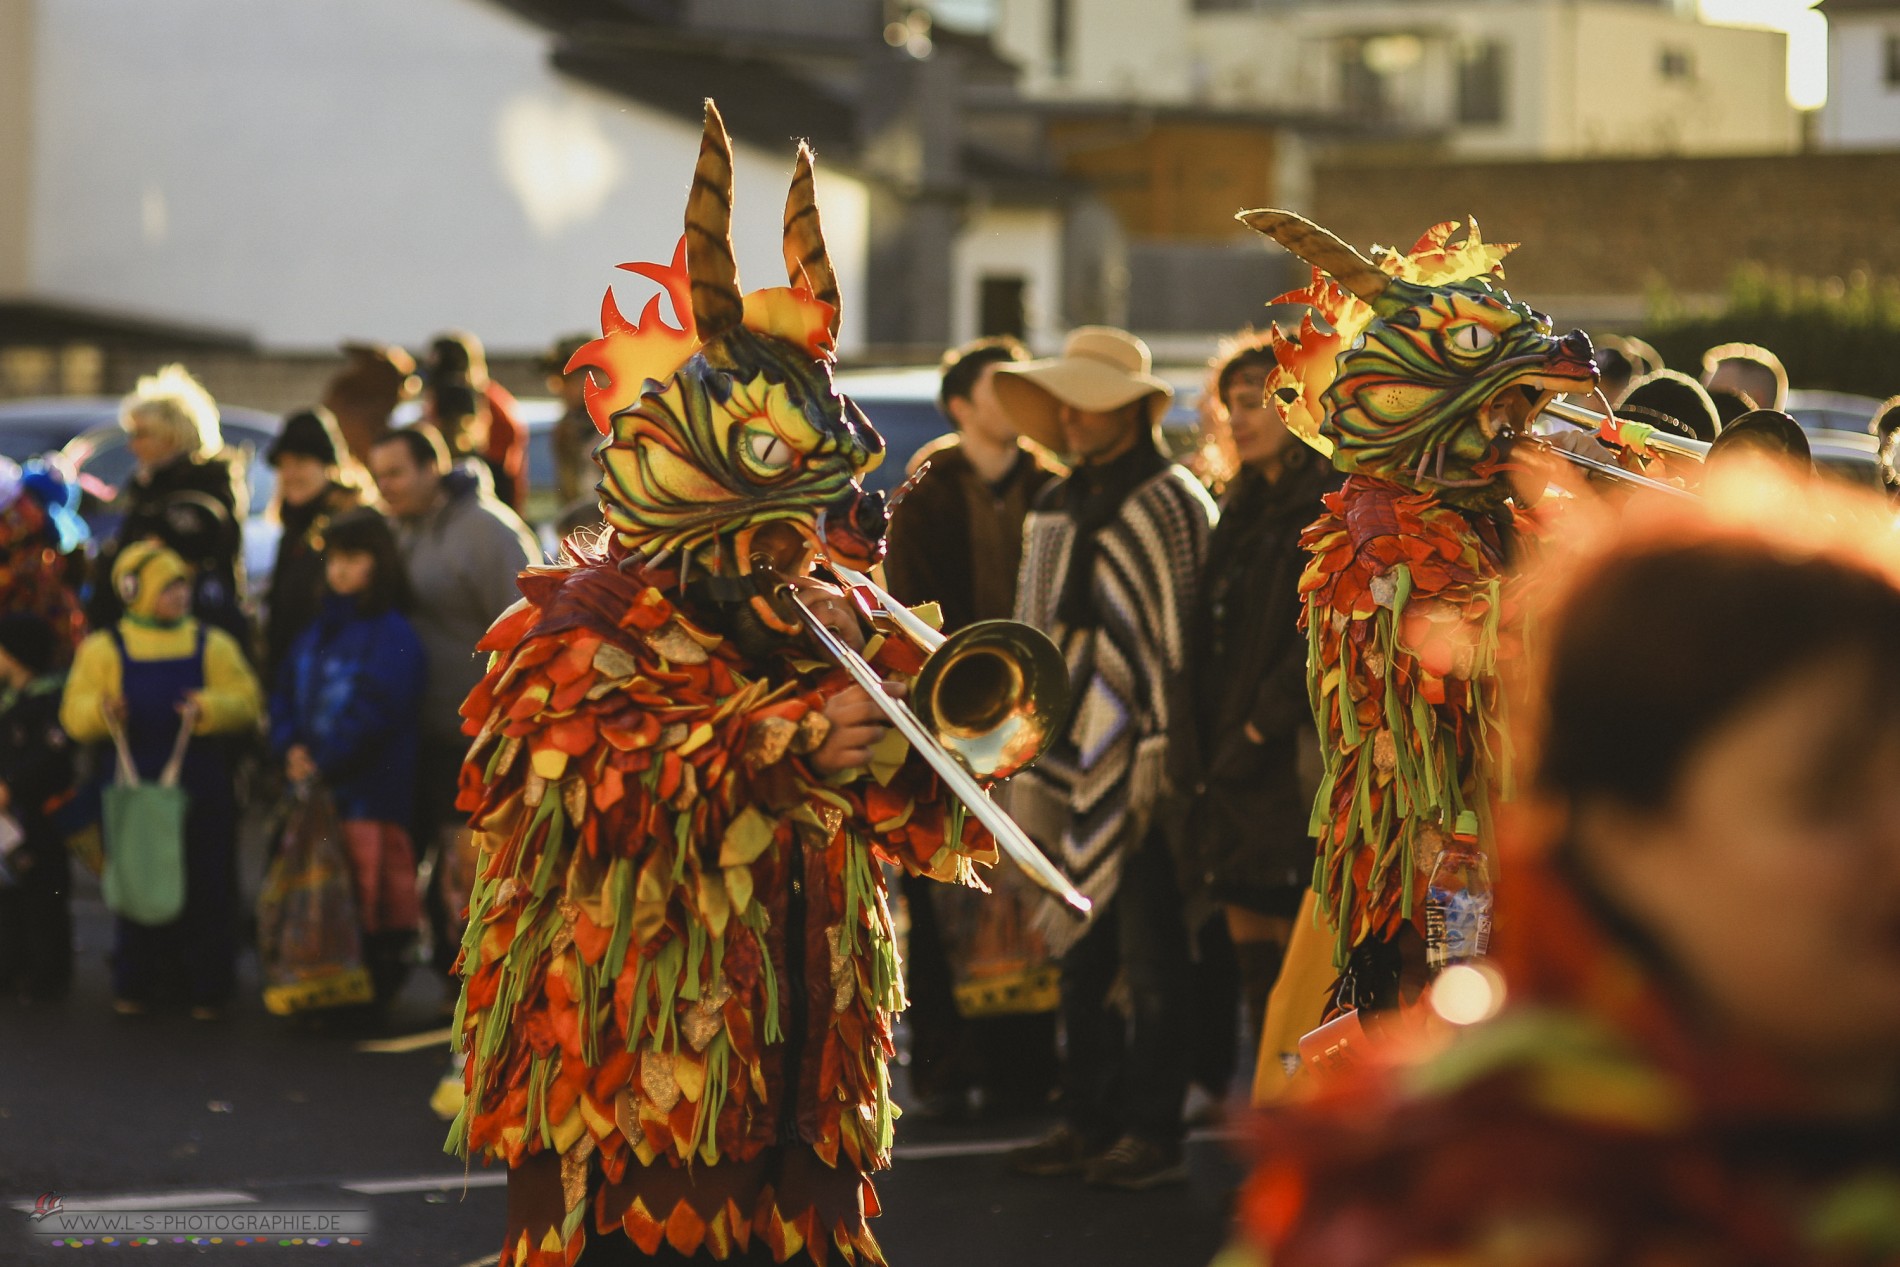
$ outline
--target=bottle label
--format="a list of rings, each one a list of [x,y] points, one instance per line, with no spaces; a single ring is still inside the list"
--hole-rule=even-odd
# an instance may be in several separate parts
[[[1490,893],[1432,887],[1427,893],[1426,932],[1428,966],[1435,970],[1487,954],[1492,922],[1492,899]]]

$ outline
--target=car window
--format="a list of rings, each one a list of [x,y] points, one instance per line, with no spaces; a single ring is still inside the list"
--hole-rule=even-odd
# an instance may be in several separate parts
[[[70,424],[50,420],[45,422],[26,421],[9,423],[0,427],[0,454],[19,463],[58,449],[72,436]]]

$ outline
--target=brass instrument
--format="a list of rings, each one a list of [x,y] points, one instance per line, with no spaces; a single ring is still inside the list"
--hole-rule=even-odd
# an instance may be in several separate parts
[[[1050,638],[1026,624],[1001,620],[980,622],[948,637],[924,623],[869,577],[831,561],[827,565],[845,584],[875,596],[892,626],[929,656],[911,693],[917,707],[889,695],[872,665],[833,632],[789,584],[783,591],[820,647],[850,675],[1011,858],[1037,883],[1060,898],[1079,917],[1092,906],[1005,812],[990,799],[979,780],[1003,780],[1032,763],[1054,739],[1069,714],[1068,665]]]
[[[1548,450],[1572,464],[1624,482],[1679,497],[1694,496],[1685,490],[1599,460],[1553,445],[1545,445]],[[1560,398],[1547,404],[1540,413],[1557,421],[1595,432],[1614,417]],[[1647,437],[1645,443],[1647,447],[1672,455],[1705,460],[1711,446],[1705,442],[1684,438],[1658,430]]]

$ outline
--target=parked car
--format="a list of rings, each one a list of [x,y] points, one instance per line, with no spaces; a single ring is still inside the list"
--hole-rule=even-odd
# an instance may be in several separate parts
[[[1874,436],[1863,431],[1827,429],[1810,429],[1807,434],[1816,468],[1823,473],[1841,478],[1860,487],[1878,489],[1882,487],[1878,456],[1878,444]]]
[[[1788,394],[1786,411],[1811,433],[1824,432],[1868,433],[1882,402],[1872,398],[1848,393],[1810,390],[1791,390]]]

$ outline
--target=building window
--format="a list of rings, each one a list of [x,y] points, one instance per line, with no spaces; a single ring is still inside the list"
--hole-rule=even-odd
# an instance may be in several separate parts
[[[1886,35],[1885,39],[1884,76],[1886,87],[1891,90],[1900,89],[1900,33]]]
[[[1490,41],[1462,47],[1459,58],[1457,86],[1457,122],[1462,125],[1497,125],[1505,122],[1505,48],[1500,42]]]
[[[1338,46],[1339,104],[1342,111],[1351,116],[1362,119],[1381,119],[1387,112],[1386,80],[1368,63],[1367,46],[1374,41],[1354,37],[1341,40]]]
[[[1050,59],[1051,73],[1058,78],[1065,78],[1070,72],[1070,49],[1072,30],[1072,0],[1050,0],[1049,21]]]
[[[1693,55],[1690,51],[1679,48],[1664,48],[1660,54],[1659,67],[1661,76],[1666,80],[1682,81],[1693,79],[1695,74],[1695,67]]]
[[[983,276],[979,282],[978,309],[979,337],[1010,336],[1020,339],[1027,338],[1026,305],[1026,279],[1018,275],[1006,276]]]

